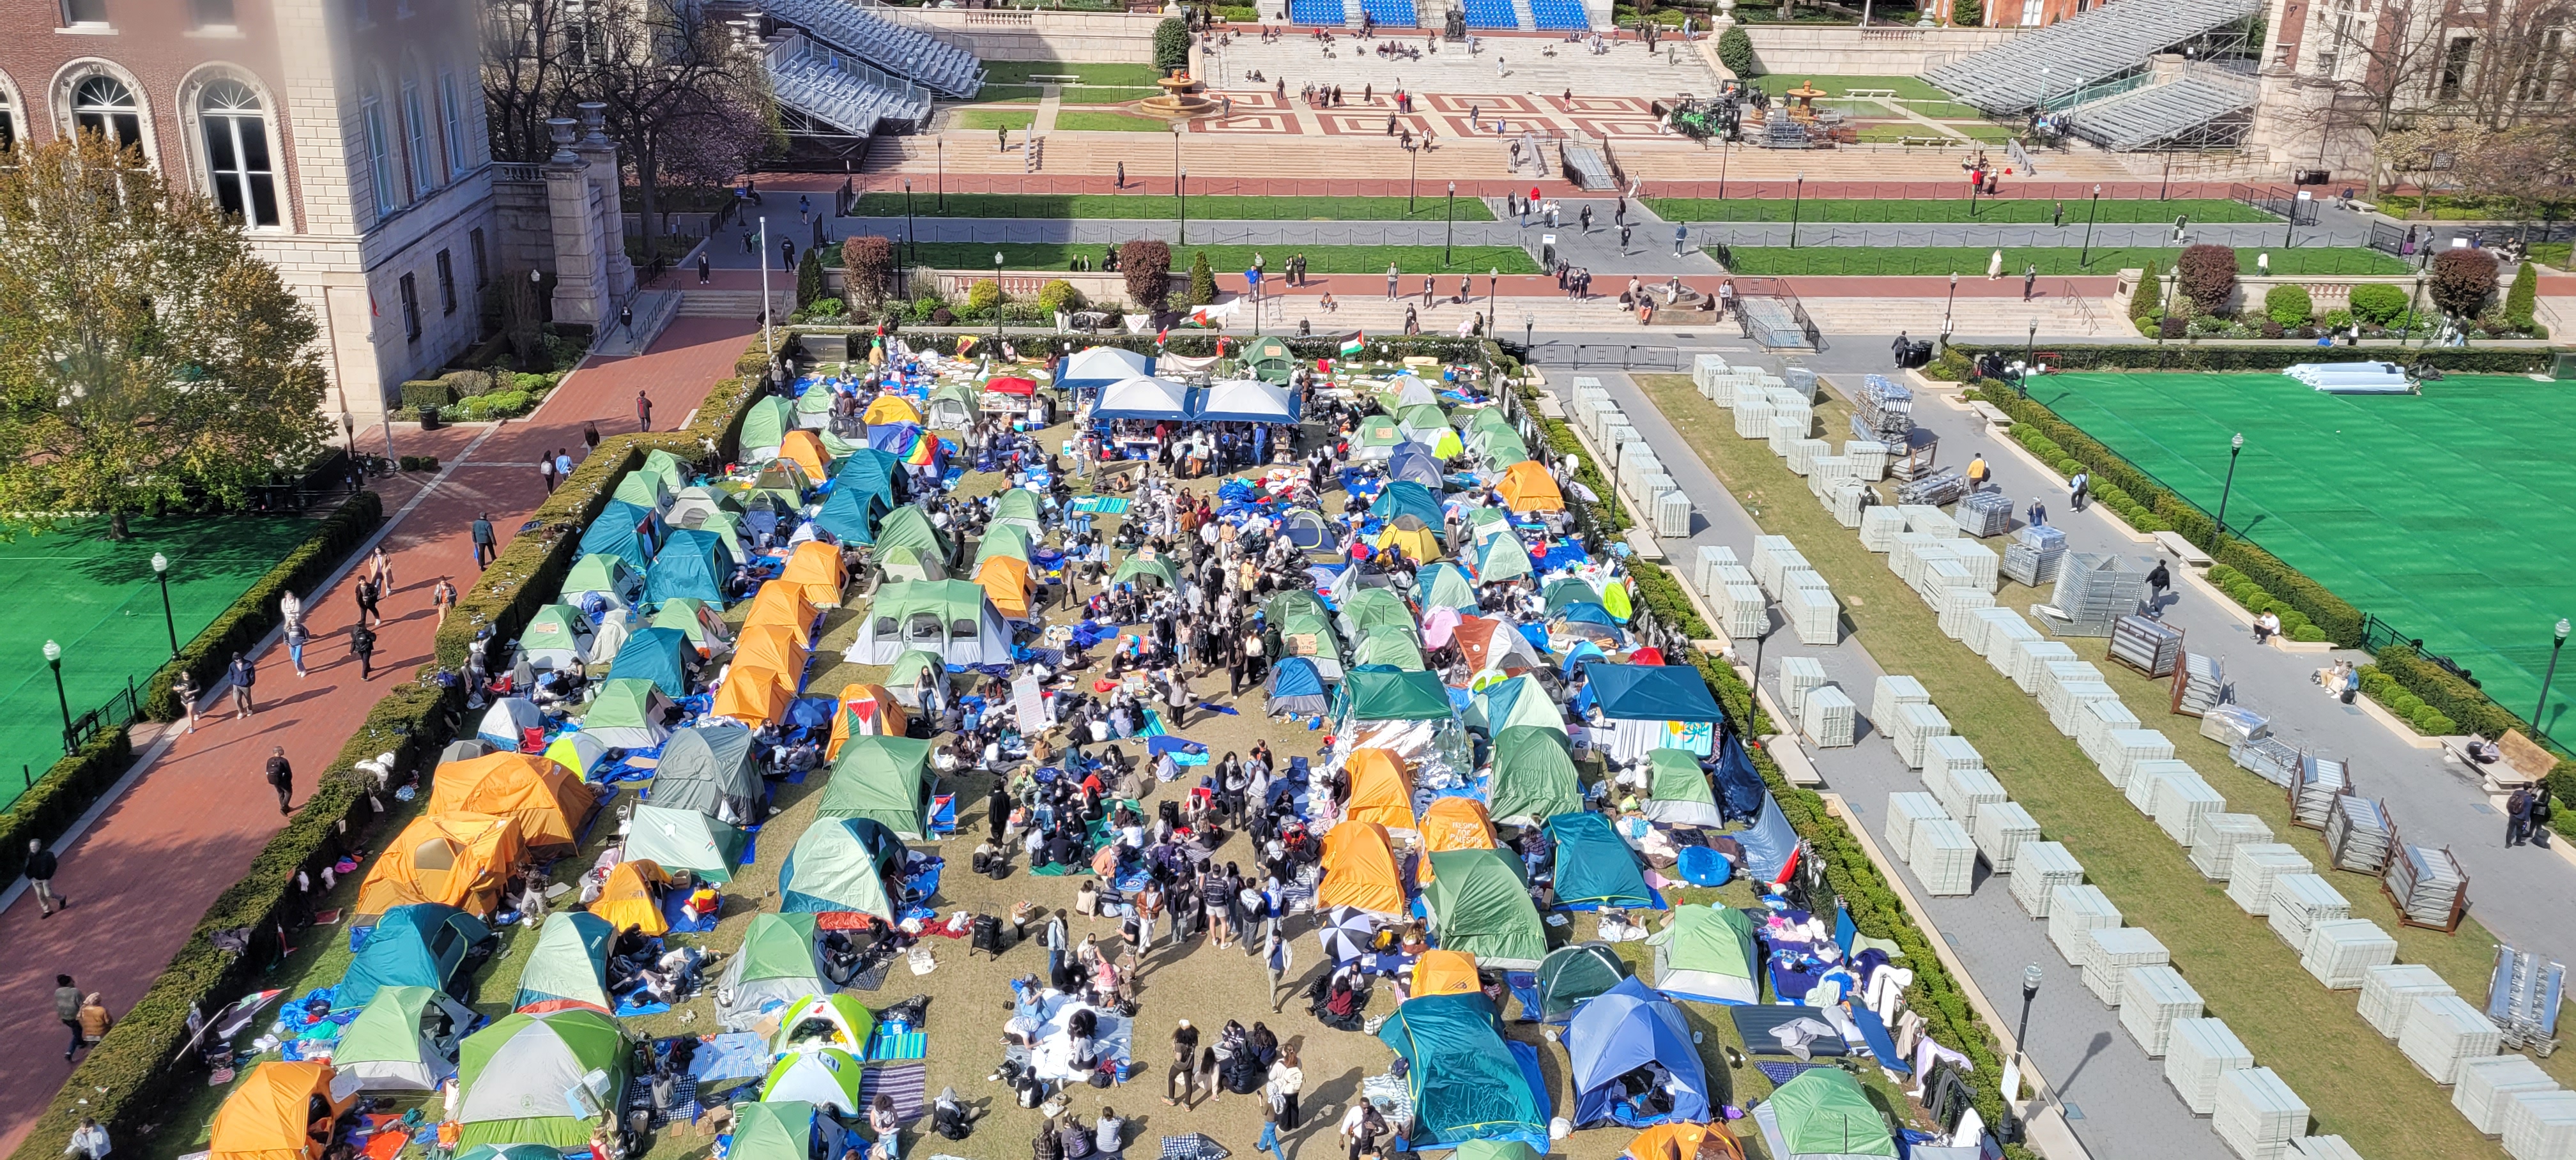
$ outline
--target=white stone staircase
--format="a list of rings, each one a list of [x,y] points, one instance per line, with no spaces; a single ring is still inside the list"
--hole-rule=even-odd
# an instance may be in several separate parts
[[[758,318],[761,313],[761,293],[756,290],[711,290],[691,289],[682,293],[677,315],[684,317]],[[771,290],[773,321],[783,323],[795,308],[795,293],[791,274],[786,279],[791,285]]]
[[[594,354],[615,358],[643,353],[681,310],[683,295],[678,291],[638,290],[632,299],[633,320],[631,328],[619,326],[613,319],[602,327],[592,350]]]
[[[1522,31],[1536,31],[1535,17],[1529,0],[1512,0],[1518,28]]]

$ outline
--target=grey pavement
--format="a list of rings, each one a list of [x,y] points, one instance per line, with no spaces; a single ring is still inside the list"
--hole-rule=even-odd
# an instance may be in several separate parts
[[[2078,248],[2086,244],[2086,227],[2079,220],[2062,227],[2042,224],[1989,225],[1926,223],[1853,224],[1849,223],[1799,223],[1794,227],[1798,247],[1856,247],[1889,248],[1950,247],[1987,248],[2044,247]],[[2193,244],[2217,244],[2258,250],[2366,246],[2371,236],[2366,228],[2289,227],[2282,223],[2190,224],[2179,242],[2170,223],[2100,223],[2093,228],[2090,245],[2098,250],[2128,247],[2163,248]],[[1776,247],[1788,245],[1792,230],[1791,222],[1702,224],[1693,228],[1709,244]]]
[[[1440,246],[1446,237],[1459,246],[1521,246],[1525,232],[1509,222],[1457,221],[1452,236],[1443,221],[1336,222],[1192,220],[1186,222],[1186,242],[1196,245],[1339,246]],[[1019,243],[1106,245],[1141,239],[1179,240],[1180,223],[1170,216],[1132,219],[992,219],[915,217],[909,224],[922,242]],[[907,220],[894,218],[837,218],[833,231],[836,238],[868,233],[897,238],[906,232]],[[1159,208],[1169,211],[1173,202],[1166,197]]]
[[[2069,1124],[2097,1160],[2113,1160],[2124,1155],[2219,1156],[2225,1152],[2208,1121],[2195,1117],[2163,1079],[2162,1062],[2145,1054],[2056,952],[2042,922],[2025,915],[2000,879],[1984,879],[1970,896],[1932,897],[1900,862],[1895,868],[1915,894],[1927,932],[1948,944],[2004,1018],[2015,1018],[2024,968],[2040,964],[2044,982],[2032,1006],[2026,1048],[2055,1102],[2074,1105]],[[1637,426],[1695,506],[1692,535],[1662,542],[1668,557],[1687,570],[1699,545],[1724,545],[1749,561],[1758,529],[1734,495],[1726,489],[1668,421]],[[1842,794],[1874,839],[1879,834],[1889,793],[1923,790],[1923,782],[1872,732],[1858,746],[1809,753],[1832,787]],[[1760,649],[1766,688],[1784,654],[1819,659],[1831,680],[1864,704],[1882,670],[1856,637],[1828,647],[1803,645],[1778,626]],[[1657,409],[1628,377],[1614,371],[1541,367],[1561,395],[1576,374],[1595,376],[1630,416],[1653,416]],[[1779,366],[1740,342],[1712,341],[1697,348],[1723,354],[1731,363]],[[1810,502],[1800,493],[1788,502]]]

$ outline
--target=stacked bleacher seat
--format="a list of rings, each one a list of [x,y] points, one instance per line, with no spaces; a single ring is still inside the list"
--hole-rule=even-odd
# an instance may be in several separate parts
[[[767,0],[766,9],[771,16],[806,31],[812,38],[877,67],[908,78],[944,96],[966,98],[976,95],[985,79],[985,71],[970,52],[938,40],[924,32],[880,16],[849,0]]]

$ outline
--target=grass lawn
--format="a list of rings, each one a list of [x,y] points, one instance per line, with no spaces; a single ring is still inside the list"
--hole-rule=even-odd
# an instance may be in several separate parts
[[[987,84],[981,88],[975,96],[959,103],[966,104],[1035,103],[1042,98],[1042,91],[1038,86]]]
[[[1404,197],[1274,197],[1217,195],[1190,197],[1187,207],[1193,220],[1316,220],[1321,221],[1444,220],[1443,199],[1424,198],[1408,213]],[[1168,217],[1175,206],[1166,189],[1164,196],[1132,195],[948,195],[946,212],[933,213],[932,203],[915,195],[913,211],[918,216],[1006,219],[1124,219]],[[904,198],[900,193],[873,192],[859,197],[855,215],[891,217],[905,213]],[[1492,221],[1491,211],[1482,199],[1463,198],[1454,202],[1455,221]]]
[[[1811,76],[1793,73],[1758,75],[1752,83],[1775,98],[1808,83],[1831,96],[1840,96],[1853,89],[1873,89],[1890,90],[1900,99],[1919,101],[1948,101],[1950,94],[1916,77],[1906,76]]]
[[[2533,244],[2530,248],[2530,255],[2533,259],[2556,269],[2563,271],[2569,268],[2571,260],[2571,249],[2576,243],[2563,242]]]
[[[1040,76],[1053,78],[1069,75],[1079,78],[1072,84],[1151,87],[1160,75],[1150,63],[1090,63],[986,61],[987,84],[1017,84],[1066,83],[1053,80],[1042,82],[1033,79]]]
[[[997,109],[969,109],[960,110],[956,115],[955,126],[962,129],[979,130],[1007,129],[1016,131],[1029,129],[1037,116],[1035,110]]]
[[[77,520],[46,534],[21,533],[0,546],[0,586],[16,596],[17,609],[0,641],[19,676],[0,685],[0,759],[30,767],[39,775],[62,756],[63,701],[73,716],[84,714],[134,683],[138,688],[170,655],[171,623],[183,645],[220,615],[247,587],[312,532],[315,523],[294,517],[233,516],[137,518],[128,522],[132,538],[119,544],[104,539],[104,520]],[[158,552],[169,559],[170,621],[165,621],[161,594],[149,561]],[[48,639],[62,645],[62,701],[41,652]],[[13,786],[0,778],[0,809],[24,793],[25,778]]]
[[[1064,110],[1058,113],[1055,128],[1062,131],[1092,131],[1166,133],[1170,131],[1171,122],[1155,118],[1117,112]]]
[[[1526,252],[1514,247],[1455,247],[1451,264],[1442,265],[1442,247],[1319,246],[1311,247],[1227,245],[1173,247],[1173,272],[1176,279],[1185,278],[1197,252],[1205,252],[1215,272],[1236,276],[1249,266],[1254,253],[1262,253],[1276,272],[1291,254],[1305,254],[1311,274],[1349,274],[1382,273],[1391,261],[1406,273],[1481,272],[1498,268],[1505,273],[1539,273]],[[944,269],[991,269],[994,251],[1004,252],[1006,269],[1020,271],[1065,269],[1076,254],[1097,260],[1104,247],[1088,245],[1035,244],[924,243],[919,246],[921,263]]]
[[[1958,247],[1893,248],[1872,246],[1817,246],[1792,249],[1785,247],[1734,247],[1732,273],[1751,275],[1910,275],[1983,274],[1994,251],[1990,248]],[[2092,247],[2089,263],[2079,261],[2085,254],[2078,246],[2003,249],[2006,275],[2017,275],[2034,263],[2042,275],[2109,274],[2124,268],[2143,268],[2151,260],[2171,270],[2181,250],[2167,247]],[[2250,247],[2237,249],[2241,273],[2255,274],[2258,253],[2270,252],[2272,273],[2288,275],[2375,274],[2405,273],[2409,267],[2397,258],[2368,248],[2313,248],[2265,251]]]
[[[1111,87],[1089,87],[1069,86],[1062,90],[1062,99],[1066,105],[1108,105],[1121,104],[1159,95],[1161,90],[1153,88]]]
[[[2076,374],[2035,380],[2033,396],[2207,510],[2216,510],[2224,485],[2229,434],[2248,431],[2229,506],[2231,526],[2357,606],[2377,614],[2472,672],[2495,699],[2518,710],[2534,707],[2551,653],[2546,627],[2576,604],[2576,575],[2565,570],[2563,546],[2576,536],[2576,511],[2558,489],[2566,460],[2559,432],[2576,419],[2576,399],[2560,385],[2513,376],[2452,375],[2415,396],[2363,397],[2319,393],[2277,374]],[[2553,683],[2542,726],[2564,733],[2571,703],[2569,684]]]
[[[1998,199],[1939,199],[1806,199],[1796,204],[1796,217],[1803,222],[1859,223],[2032,224],[2047,223],[2061,203],[2068,226],[2081,227],[2094,210],[2090,200]],[[2280,220],[2229,199],[2138,200],[2105,199],[2098,203],[2099,222],[2107,224],[2167,222],[2186,213],[2194,222],[2260,222]],[[1698,222],[1785,222],[1792,218],[1792,202],[1765,198],[1691,199],[1649,198],[1646,205],[1666,220]],[[1874,126],[1920,137],[1931,133],[1920,126]]]
[[[2065,843],[2131,925],[2148,928],[2170,949],[2176,966],[2265,1065],[2273,1068],[2310,1104],[2320,1131],[2372,1142],[2374,1157],[2501,1157],[2500,1146],[2480,1138],[2448,1103],[2448,1096],[2358,1018],[2354,992],[2329,992],[2298,966],[2298,956],[2193,869],[2182,850],[2095,771],[2073,740],[2057,732],[2038,703],[1961,644],[1939,634],[1933,611],[1807,495],[1805,484],[1758,442],[1735,439],[1720,409],[1702,399],[1687,376],[1646,375],[1638,382],[1766,533],[1789,535],[1841,596],[1854,631],[1889,672],[1914,674],[2049,839]],[[2279,789],[2232,765],[2222,748],[2167,712],[2167,687],[2106,664],[2107,679],[2141,720],[2171,736],[2181,757],[2228,797],[2230,811],[2254,813],[2319,866],[2328,864],[2320,834],[2292,827]],[[2468,996],[2483,995],[2493,939],[2472,917],[2455,936],[2400,926],[2372,877],[2330,872],[2327,879],[2352,900],[2353,916],[2376,921],[2399,941],[2398,961],[2431,966]],[[2045,599],[2046,593],[2007,583],[1996,605],[2019,607]],[[1838,398],[1816,409],[1824,430],[1841,430],[1851,409]],[[2576,1054],[2562,1053],[2540,1063],[2563,1083],[2576,1077]]]

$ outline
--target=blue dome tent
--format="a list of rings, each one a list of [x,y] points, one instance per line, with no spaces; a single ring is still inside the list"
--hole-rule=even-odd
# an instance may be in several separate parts
[[[682,598],[691,598],[723,605],[722,582],[727,570],[724,540],[712,532],[684,530],[672,533],[646,575],[645,601],[655,603]]]
[[[596,553],[612,554],[639,571],[645,570],[653,559],[666,532],[664,523],[652,510],[621,500],[610,500],[585,531],[578,553],[581,557]]]
[[[1702,1122],[1710,1118],[1705,1071],[1681,1009],[1633,976],[1623,980],[1576,1011],[1565,1035],[1575,1100],[1572,1122],[1578,1128],[1608,1120],[1636,1129],[1666,1122]],[[1628,1098],[1621,1077],[1654,1063],[1669,1071],[1669,1081],[1634,1099]],[[1649,1100],[1658,1105],[1669,1099],[1669,1108],[1646,1106]]]
[[[640,630],[631,635],[617,653],[609,671],[610,676],[620,679],[642,679],[650,682],[668,696],[676,699],[690,695],[689,663],[695,654],[686,634],[678,629],[654,627]]]

